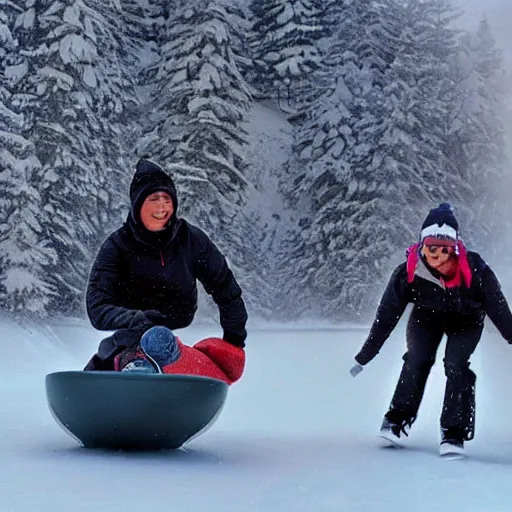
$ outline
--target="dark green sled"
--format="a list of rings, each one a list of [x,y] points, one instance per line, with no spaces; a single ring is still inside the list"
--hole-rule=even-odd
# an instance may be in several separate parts
[[[46,375],[46,394],[50,410],[58,424],[82,445],[87,448],[124,449],[177,449],[185,443],[203,433],[214,423],[221,411],[228,393],[228,385],[220,380],[197,376],[179,375],[141,374],[114,372],[63,371]]]

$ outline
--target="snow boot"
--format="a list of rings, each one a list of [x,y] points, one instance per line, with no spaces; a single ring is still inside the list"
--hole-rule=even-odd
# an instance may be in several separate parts
[[[396,447],[404,447],[404,440],[408,435],[410,430],[411,422],[401,421],[392,421],[386,416],[385,416],[380,430],[379,437],[383,439],[385,446]]]
[[[441,433],[440,456],[446,459],[454,460],[464,458],[465,454],[464,447],[464,435],[461,429],[453,428],[441,428]]]

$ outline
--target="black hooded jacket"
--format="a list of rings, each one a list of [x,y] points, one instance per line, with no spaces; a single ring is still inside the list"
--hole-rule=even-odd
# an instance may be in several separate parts
[[[240,288],[222,253],[203,231],[176,216],[177,198],[175,187],[171,179],[159,166],[148,160],[140,160],[130,190],[132,208],[125,224],[106,239],[100,249],[93,264],[89,279],[86,297],[87,312],[92,325],[99,330],[116,330],[114,335],[101,342],[98,353],[85,369],[111,369],[112,358],[123,349],[138,343],[143,332],[153,325],[164,325],[172,329],[184,328],[191,324],[197,308],[197,280],[199,280],[218,306],[224,341],[241,347],[245,346],[247,313]],[[174,212],[169,224],[163,231],[151,232],[144,228],[140,219],[140,208],[144,200],[149,194],[162,190],[168,192],[173,200]]]
[[[368,337],[355,359],[359,364],[364,365],[371,361],[379,352],[385,342],[398,323],[407,305],[412,302],[418,313],[432,322],[461,329],[467,324],[473,322],[483,322],[486,315],[488,316],[508,343],[512,343],[512,314],[497,278],[493,271],[485,262],[478,253],[470,251],[466,256],[473,275],[470,288],[462,286],[447,289],[431,271],[423,272],[423,276],[416,274],[412,282],[408,283],[406,263],[400,264],[393,273],[384,292]]]

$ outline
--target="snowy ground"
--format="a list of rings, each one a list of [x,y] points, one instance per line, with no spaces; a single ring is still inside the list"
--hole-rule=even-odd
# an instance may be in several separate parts
[[[400,331],[395,334],[378,358],[354,380],[348,374],[352,358],[364,337],[364,330],[296,330],[254,331],[248,340],[248,368],[242,381],[231,388],[226,407],[217,423],[203,436],[177,452],[141,453],[106,452],[82,449],[55,424],[46,406],[43,376],[51,371],[81,368],[102,335],[82,325],[53,326],[52,333],[25,332],[4,320],[0,325],[3,342],[3,366],[0,384],[3,400],[0,428],[0,508],[1,512],[118,511],[171,511],[353,512],[421,512],[425,511],[508,512],[512,509],[512,405],[510,400],[512,349],[493,332],[487,334],[473,360],[478,376],[477,438],[468,445],[469,460],[444,462],[438,458],[438,419],[443,381],[441,366],[436,364],[419,418],[410,436],[410,450],[393,451],[380,448],[375,436],[399,371],[403,344]],[[179,334],[188,344],[208,333],[193,328]]]

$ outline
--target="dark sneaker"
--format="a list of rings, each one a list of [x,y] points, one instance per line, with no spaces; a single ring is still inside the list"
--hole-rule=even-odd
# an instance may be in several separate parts
[[[386,441],[386,445],[397,446],[404,446],[403,440],[408,436],[410,429],[411,423],[403,421],[400,423],[392,421],[386,417],[384,417],[379,436]]]
[[[441,433],[440,456],[448,458],[460,458],[464,456],[464,436],[463,432],[459,429],[441,428]]]

